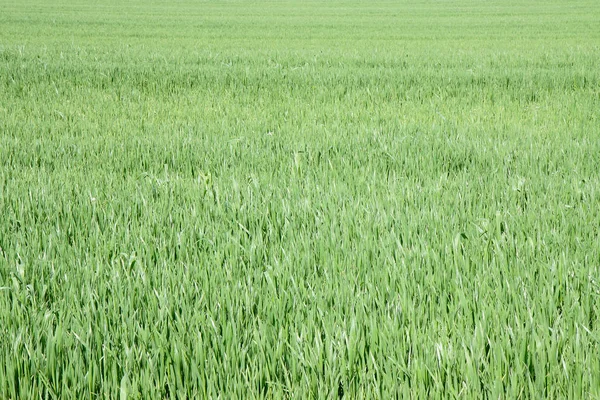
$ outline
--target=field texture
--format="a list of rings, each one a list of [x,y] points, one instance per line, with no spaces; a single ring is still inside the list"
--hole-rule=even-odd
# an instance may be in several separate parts
[[[319,1],[59,1],[1,0],[0,5],[0,399],[171,398],[600,398],[600,3],[596,1]]]

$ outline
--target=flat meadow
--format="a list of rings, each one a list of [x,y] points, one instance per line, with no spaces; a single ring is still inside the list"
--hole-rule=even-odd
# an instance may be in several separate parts
[[[600,398],[600,4],[594,0],[557,1],[476,0],[320,1],[176,1],[4,0],[0,3],[0,399],[172,398],[572,398]]]

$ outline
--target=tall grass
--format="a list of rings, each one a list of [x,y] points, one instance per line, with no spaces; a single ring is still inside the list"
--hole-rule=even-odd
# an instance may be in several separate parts
[[[599,323],[600,267],[600,7],[593,1],[523,3],[514,1],[298,2],[69,2],[49,3],[33,1],[0,4],[0,398],[424,398],[469,397],[508,398],[600,398]]]

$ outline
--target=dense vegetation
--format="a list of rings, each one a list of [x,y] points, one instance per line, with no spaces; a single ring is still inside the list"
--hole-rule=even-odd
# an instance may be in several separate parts
[[[600,398],[600,7],[596,1],[393,1],[252,2],[234,1],[43,2],[35,0],[0,3],[0,398],[327,398],[487,397],[492,398]]]

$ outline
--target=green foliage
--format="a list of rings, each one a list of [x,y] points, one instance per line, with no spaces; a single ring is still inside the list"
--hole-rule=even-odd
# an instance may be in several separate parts
[[[304,2],[181,1],[95,2],[86,0],[52,3],[36,0],[0,4],[0,399],[87,398],[600,398],[600,172],[600,9],[595,1],[545,2],[492,1]]]

